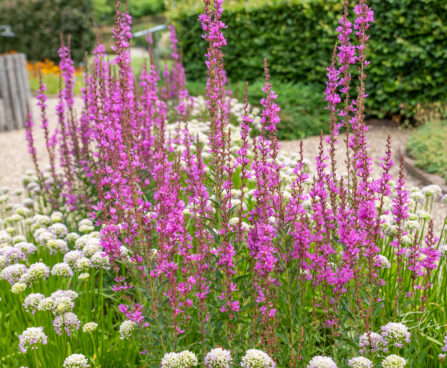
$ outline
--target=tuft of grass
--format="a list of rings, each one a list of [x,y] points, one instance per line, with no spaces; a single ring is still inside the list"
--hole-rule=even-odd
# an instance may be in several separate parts
[[[429,122],[416,129],[407,142],[407,151],[410,156],[416,160],[416,166],[427,172],[439,175],[447,180],[447,121],[441,121],[439,122]]]

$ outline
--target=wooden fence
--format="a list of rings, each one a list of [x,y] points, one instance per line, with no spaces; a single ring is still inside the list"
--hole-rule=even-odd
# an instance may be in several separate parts
[[[26,67],[26,63],[25,54],[12,54],[0,55],[0,132],[5,131],[24,128],[27,111],[30,99],[30,91]]]

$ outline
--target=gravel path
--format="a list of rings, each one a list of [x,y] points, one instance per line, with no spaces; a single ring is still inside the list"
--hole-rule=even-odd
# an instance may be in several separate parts
[[[17,130],[15,131],[0,133],[0,186],[8,186],[11,188],[17,188],[21,186],[21,179],[23,174],[27,170],[33,169],[33,164],[27,151],[27,147],[24,130]],[[399,148],[404,146],[409,135],[409,130],[403,130],[397,127],[386,125],[376,126],[372,126],[367,134],[370,154],[373,160],[373,170],[375,174],[380,174],[380,169],[378,165],[379,158],[383,156],[385,152],[386,137],[390,133],[393,152],[398,152]],[[313,163],[318,151],[319,137],[310,137],[303,140],[304,156]],[[40,158],[39,163],[42,167],[48,166],[47,156],[45,150],[44,140],[41,129],[35,129],[35,135],[36,147]],[[442,221],[447,211],[447,206],[438,202],[434,207],[435,228],[439,229]],[[281,148],[286,151],[293,152],[298,152],[299,146],[299,141],[288,141],[281,143]],[[55,110],[56,100],[51,98],[48,101],[48,108],[49,120],[53,125],[56,121]],[[339,171],[340,173],[344,171],[345,150],[343,146],[336,154],[336,159],[340,167]],[[407,174],[406,180],[409,186],[420,186],[420,183],[414,178]],[[395,157],[396,164],[392,171],[393,177],[397,179],[398,171],[398,159]],[[39,113],[34,100],[33,107],[33,114],[38,122]],[[76,102],[79,106],[81,102],[79,99]]]

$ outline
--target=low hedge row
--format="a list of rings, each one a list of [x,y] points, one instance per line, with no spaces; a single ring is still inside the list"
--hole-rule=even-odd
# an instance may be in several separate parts
[[[375,13],[375,23],[372,27],[369,51],[370,66],[368,70],[367,88],[369,95],[367,107],[371,115],[382,117],[392,117],[403,120],[414,117],[417,104],[447,100],[447,75],[445,68],[447,61],[447,2],[443,0],[368,0]],[[337,35],[334,31],[343,4],[341,0],[299,0],[293,1],[281,1],[259,7],[243,8],[234,7],[223,12],[223,20],[229,26],[225,33],[229,45],[225,49],[226,70],[230,79],[234,81],[255,81],[263,77],[263,57],[268,57],[272,76],[280,81],[322,84]],[[173,20],[177,26],[188,79],[201,79],[205,76],[204,56],[206,45],[204,40],[198,41],[202,32],[197,13],[188,12],[175,15]]]

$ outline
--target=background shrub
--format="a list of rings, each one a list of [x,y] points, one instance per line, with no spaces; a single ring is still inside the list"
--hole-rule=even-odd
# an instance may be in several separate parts
[[[430,173],[438,174],[447,180],[447,121],[443,121],[441,122],[430,122],[418,128],[410,137],[407,144],[407,150],[410,156],[416,160],[416,166]]]
[[[368,70],[367,91],[370,96],[367,100],[367,110],[371,116],[392,117],[401,121],[414,118],[416,105],[447,100],[447,76],[443,69],[447,62],[447,2],[443,0],[370,0],[369,4],[375,11],[376,23],[372,26],[369,56],[371,64]],[[225,65],[230,80],[257,81],[263,74],[263,58],[268,57],[272,78],[293,83],[320,83],[324,78],[336,38],[337,15],[342,11],[342,1],[335,0],[291,1],[251,1],[243,7],[240,1],[235,1],[224,11],[223,20],[233,32],[225,32],[229,47],[225,47]],[[195,8],[190,5],[189,10],[182,9],[171,15],[180,29],[179,33],[188,79],[202,79],[205,74],[203,59],[206,41],[197,42],[202,31]],[[192,1],[197,6],[201,4],[197,1]]]
[[[150,15],[158,14],[164,11],[164,4],[163,0],[130,0],[129,3],[129,12],[131,16],[135,19]],[[115,6],[115,0],[92,0],[93,5],[95,20],[101,23],[107,23],[112,24],[114,20]],[[122,1],[123,5],[125,4],[125,1]]]
[[[17,38],[11,39],[8,43],[1,38],[0,51],[6,51],[12,49],[25,53],[29,61],[38,61],[47,58],[54,61],[58,60],[57,51],[60,45],[60,33],[72,35],[71,46],[73,59],[78,62],[83,60],[85,51],[89,52],[94,44],[93,19],[91,0],[6,0],[0,2],[0,24],[11,24],[13,31],[17,34]]]

